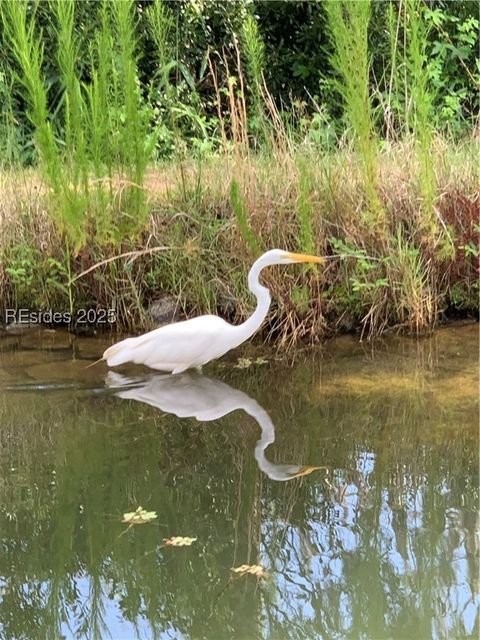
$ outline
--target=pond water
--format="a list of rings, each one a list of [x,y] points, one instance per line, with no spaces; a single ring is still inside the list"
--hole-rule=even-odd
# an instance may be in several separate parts
[[[76,338],[59,330],[0,335],[0,637],[11,639],[67,638],[284,639],[475,638],[478,632],[478,569],[479,531],[477,363],[478,325],[447,327],[422,340],[394,337],[367,344],[347,336],[287,359],[265,348],[234,355],[196,374],[168,376],[135,367],[109,372],[103,364],[85,368],[103,352],[109,338]],[[140,526],[122,523],[123,514],[141,507],[158,515]],[[265,576],[235,574],[231,569],[246,564],[264,567]],[[190,545],[174,546],[163,542],[175,536],[195,538]]]

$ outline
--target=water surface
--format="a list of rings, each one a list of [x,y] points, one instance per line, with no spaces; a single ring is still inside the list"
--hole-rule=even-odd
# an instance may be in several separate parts
[[[393,337],[367,345],[345,336],[321,348],[286,359],[267,349],[233,356],[205,369],[204,375],[167,376],[134,367],[108,372],[104,364],[85,369],[105,348],[105,339],[79,339],[62,332],[39,331],[0,335],[0,536],[0,637],[9,639],[38,638],[312,639],[463,638],[478,634],[478,424],[477,379],[478,326],[470,325],[439,330],[433,337],[420,340]],[[129,527],[121,522],[122,514],[141,506],[158,514],[153,523]],[[251,575],[233,578],[232,566],[260,564],[267,573],[262,579]],[[173,536],[195,537],[190,547],[168,547],[162,541]]]

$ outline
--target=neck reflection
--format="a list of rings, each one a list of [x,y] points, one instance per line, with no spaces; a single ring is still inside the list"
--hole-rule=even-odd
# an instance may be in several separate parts
[[[111,371],[107,374],[106,383],[108,387],[121,389],[114,394],[121,398],[139,401],[154,407],[165,413],[172,414],[180,418],[194,418],[200,422],[214,421],[237,410],[242,410],[253,418],[261,428],[261,436],[256,444],[254,453],[259,469],[271,479],[277,481],[286,481],[306,475],[322,467],[287,464],[274,464],[265,457],[265,449],[275,441],[275,428],[268,414],[258,402],[245,393],[222,382],[194,372],[190,372],[177,375],[151,374],[145,377],[131,378]]]

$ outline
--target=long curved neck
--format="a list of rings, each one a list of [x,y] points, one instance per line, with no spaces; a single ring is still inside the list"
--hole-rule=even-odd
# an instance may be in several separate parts
[[[257,302],[257,306],[253,314],[243,323],[236,327],[236,331],[238,336],[239,344],[252,336],[259,328],[263,322],[268,312],[271,302],[271,298],[269,290],[260,284],[259,280],[260,272],[266,265],[260,257],[252,266],[248,275],[248,282],[249,290],[256,296]]]

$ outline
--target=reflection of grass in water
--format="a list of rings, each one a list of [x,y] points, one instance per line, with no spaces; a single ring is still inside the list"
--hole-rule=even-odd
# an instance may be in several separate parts
[[[478,370],[476,354],[478,350],[478,324],[441,329],[428,339],[415,340],[393,337],[389,340],[382,340],[363,346],[363,358],[360,345],[349,338],[343,338],[327,346],[327,355],[330,359],[330,365],[324,374],[321,370],[310,390],[309,400],[314,403],[329,397],[346,395],[375,399],[400,405],[407,402],[423,406],[425,412],[432,411],[436,416],[443,410],[471,410],[475,408],[478,396]]]
[[[434,385],[435,389],[434,393],[437,397],[438,401],[450,405],[458,404],[465,401],[470,404],[478,401],[478,376],[476,371],[472,369],[456,374],[448,378],[437,380]]]
[[[384,372],[373,372],[369,374],[349,375],[339,375],[326,382],[321,382],[317,392],[328,395],[342,394],[363,395],[365,394],[380,393],[414,392],[419,390],[417,381],[406,375],[394,374],[389,374],[388,379]]]
[[[321,395],[363,395],[380,394],[388,396],[399,394],[406,394],[425,393],[429,394],[428,402],[434,402],[441,406],[452,407],[466,402],[468,406],[478,398],[478,380],[474,369],[451,375],[448,379],[429,379],[427,375],[422,380],[407,374],[394,373],[389,371],[373,371],[367,374],[351,375],[339,375],[330,380],[320,383],[318,391]]]

